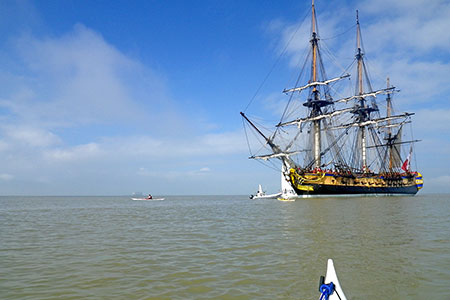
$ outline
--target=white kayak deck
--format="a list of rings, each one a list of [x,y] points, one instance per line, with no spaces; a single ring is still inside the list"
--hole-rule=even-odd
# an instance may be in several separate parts
[[[328,259],[327,266],[327,270],[324,283],[328,285],[331,281],[334,285],[334,291],[331,295],[330,294],[328,299],[331,300],[347,300],[347,299],[343,291],[338,279],[335,268],[334,269],[334,264],[332,259]]]

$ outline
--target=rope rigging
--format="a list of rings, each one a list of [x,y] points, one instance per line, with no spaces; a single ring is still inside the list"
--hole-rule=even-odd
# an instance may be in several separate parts
[[[265,77],[262,82],[257,89],[255,93],[248,104],[247,105],[244,110],[245,113],[249,107],[256,97],[261,89],[263,87],[267,80],[270,76],[281,59],[285,54],[288,48],[298,31],[302,26],[302,25],[306,18],[309,14],[309,12],[307,12],[304,16],[298,27],[292,35],[288,42],[285,46],[283,50],[278,57]]]

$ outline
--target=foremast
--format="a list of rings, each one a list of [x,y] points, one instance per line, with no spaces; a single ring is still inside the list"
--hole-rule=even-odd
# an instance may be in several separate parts
[[[312,0],[312,21],[311,26],[312,30],[310,43],[311,43],[312,58],[311,67],[311,81],[314,83],[318,82],[318,75],[317,77],[318,69],[318,57],[321,61],[318,45],[317,23],[315,9],[314,0]],[[319,116],[323,114],[322,107],[324,107],[333,104],[333,102],[328,100],[320,100],[320,93],[317,87],[317,85],[313,85],[311,96],[303,105],[310,108],[310,112],[309,117],[312,118]],[[316,119],[312,121],[313,123],[313,142],[314,164],[314,168],[320,168],[321,164],[321,119]]]
[[[314,0],[312,2],[312,35],[311,44],[313,56],[312,65],[312,81],[315,82],[317,81],[317,48],[318,50],[317,44],[318,40],[316,31],[315,26],[316,21],[315,17],[315,13]],[[313,129],[314,143],[313,147],[314,157],[314,161],[315,167],[319,167],[321,163],[320,150],[321,147],[320,120],[314,120],[313,123]],[[320,114],[320,106],[311,105],[312,110],[311,111],[311,116],[316,116]],[[316,103],[319,99],[319,93],[316,87],[314,86],[312,94],[313,94],[313,98]]]
[[[259,135],[263,137],[266,143],[271,149],[273,153],[271,154],[259,156],[250,156],[253,158],[266,160],[272,158],[277,158],[281,159],[288,170],[292,168],[298,168],[297,164],[289,157],[303,151],[312,153],[311,160],[306,160],[304,164],[304,168],[315,168],[320,169],[322,165],[322,157],[324,154],[322,147],[322,136],[323,132],[322,123],[326,121],[334,112],[334,110],[329,111],[326,107],[333,106],[334,103],[330,93],[328,85],[342,79],[349,77],[351,75],[347,74],[336,78],[327,79],[319,47],[319,39],[317,21],[315,9],[314,0],[312,0],[311,13],[311,36],[310,40],[311,68],[310,79],[306,85],[283,90],[283,93],[289,94],[300,93],[305,90],[309,90],[309,94],[303,105],[308,108],[308,114],[305,122],[312,122],[310,137],[312,141],[311,149],[305,149],[298,151],[288,152],[292,143],[283,151],[280,146],[276,145],[273,141],[275,136],[267,137],[241,112],[242,117],[254,128]],[[276,127],[290,125],[297,122],[300,129],[302,121],[299,119],[289,122],[280,122]],[[338,111],[334,114],[339,114],[343,112]]]
[[[289,121],[281,121],[276,127],[281,127],[291,125],[297,125],[301,134],[302,130],[302,124],[310,122],[311,127],[308,131],[311,144],[302,150],[309,153],[304,160],[303,169],[320,169],[325,165],[330,164],[322,162],[324,155],[332,149],[337,153],[336,149],[339,148],[336,137],[326,128],[331,125],[333,117],[348,111],[349,113],[350,109],[340,110],[338,111],[334,109],[334,102],[330,92],[330,85],[338,81],[350,77],[349,73],[328,80],[322,59],[319,44],[320,38],[318,32],[318,28],[314,0],[312,0],[311,11],[311,21],[310,56],[306,59],[311,58],[310,70],[310,76],[306,85],[296,87],[284,90],[283,92],[292,96],[296,93],[301,93],[307,89],[309,92],[305,102],[302,105],[308,109],[307,117]],[[323,141],[326,136],[327,140]]]

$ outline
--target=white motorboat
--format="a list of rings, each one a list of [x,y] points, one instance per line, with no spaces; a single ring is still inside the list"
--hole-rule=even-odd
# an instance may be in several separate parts
[[[250,199],[275,199],[281,195],[281,193],[271,194],[266,194],[265,190],[264,192],[260,183],[258,189],[258,190],[255,195],[250,195]]]

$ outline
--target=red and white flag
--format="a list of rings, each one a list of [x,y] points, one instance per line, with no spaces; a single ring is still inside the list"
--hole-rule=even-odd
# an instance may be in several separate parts
[[[405,161],[404,160],[402,167],[400,168],[406,172],[410,170],[410,163],[412,151],[412,146],[408,155],[408,156]]]

